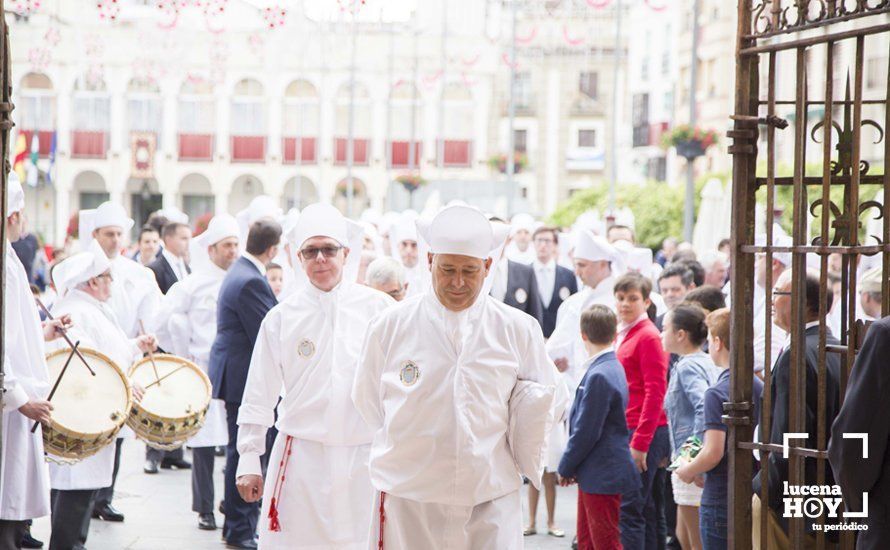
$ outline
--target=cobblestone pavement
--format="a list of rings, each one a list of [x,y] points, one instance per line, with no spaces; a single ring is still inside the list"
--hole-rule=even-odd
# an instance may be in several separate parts
[[[210,532],[197,529],[197,515],[191,511],[190,471],[163,470],[157,475],[147,475],[142,472],[144,457],[144,444],[135,440],[126,440],[123,446],[121,465],[114,502],[115,506],[126,515],[125,523],[109,523],[98,520],[92,520],[87,546],[88,550],[175,550],[224,549],[220,530]],[[575,526],[575,488],[558,488],[557,524],[566,531],[566,537],[561,539],[546,535],[546,515],[541,501],[538,512],[538,535],[525,538],[527,549],[569,549]],[[49,518],[36,520],[33,529],[34,536],[49,545]],[[222,496],[222,467],[225,459],[216,458],[217,502]],[[217,523],[222,526],[223,516],[217,513]],[[528,503],[523,488],[523,508]]]

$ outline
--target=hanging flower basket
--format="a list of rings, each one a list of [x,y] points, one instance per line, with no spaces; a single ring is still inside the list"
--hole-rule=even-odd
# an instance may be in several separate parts
[[[688,125],[678,125],[662,136],[662,146],[666,149],[672,147],[676,148],[677,154],[689,160],[694,159],[704,154],[709,147],[718,143],[718,134],[712,130],[705,130],[698,127],[692,127]]]
[[[490,168],[495,169],[502,173],[507,173],[507,155],[503,154],[498,154],[490,157],[487,162]],[[515,152],[513,157],[514,167],[514,174],[517,174],[523,171],[528,165],[528,158],[525,153]]]
[[[428,182],[419,174],[403,174],[396,177],[395,181],[400,182],[405,189],[411,194]]]

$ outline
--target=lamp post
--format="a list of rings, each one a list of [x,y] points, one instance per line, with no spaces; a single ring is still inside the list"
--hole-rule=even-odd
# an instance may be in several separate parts
[[[692,35],[690,75],[689,108],[689,126],[694,129],[696,124],[696,101],[698,49],[699,45],[699,35],[698,18],[700,10],[700,0],[693,0],[693,8],[691,25]],[[694,169],[694,162],[697,157],[702,155],[704,151],[690,151],[685,155],[681,154],[686,160],[686,184],[684,210],[684,240],[692,242],[695,215],[694,208],[695,192]]]

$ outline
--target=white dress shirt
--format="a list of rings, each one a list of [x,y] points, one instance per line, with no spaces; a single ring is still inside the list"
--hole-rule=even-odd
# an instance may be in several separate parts
[[[243,257],[250,261],[256,267],[265,278],[266,272],[266,266],[258,259],[250,253],[245,251],[243,254]]]
[[[551,260],[547,263],[543,264],[536,259],[532,264],[535,272],[537,284],[543,307],[546,309],[549,306],[552,299],[555,283],[556,264],[555,260]]]
[[[492,276],[492,284],[490,292],[491,296],[500,302],[504,302],[508,289],[509,265],[509,261],[507,257],[503,257],[493,268],[495,270]]]
[[[171,267],[176,277],[177,281],[181,281],[188,275],[188,271],[186,270],[185,263],[183,259],[172,254],[169,250],[165,248],[161,251],[163,256]]]

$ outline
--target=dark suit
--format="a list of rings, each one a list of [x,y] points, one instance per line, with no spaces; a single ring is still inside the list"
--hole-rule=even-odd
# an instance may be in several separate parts
[[[624,368],[618,361],[614,352],[610,351],[596,358],[585,374],[576,392],[569,419],[569,438],[558,468],[559,475],[566,478],[576,478],[580,489],[586,493],[607,495],[622,494],[641,488],[640,477],[631,457],[629,443],[630,437],[625,414],[628,398],[628,391]]]
[[[829,459],[836,479],[841,488],[848,510],[858,512],[863,509],[862,494],[868,493],[868,518],[855,520],[868,525],[868,530],[859,532],[857,548],[861,550],[884,549],[890,537],[890,444],[890,402],[887,398],[887,389],[890,382],[888,363],[890,356],[890,317],[884,317],[870,327],[851,372],[843,405],[833,425],[829,449]],[[868,459],[863,459],[863,439],[843,439],[843,433],[868,433]]]
[[[543,307],[543,300],[542,303],[543,316],[542,321],[542,330],[545,338],[549,338],[553,332],[555,328],[557,313],[559,307],[567,297],[574,294],[578,291],[577,284],[577,280],[574,273],[570,270],[560,265],[556,265],[555,276],[555,282],[551,299],[547,307]],[[564,293],[563,288],[568,289],[568,294],[564,298],[560,295]]]
[[[213,397],[225,401],[229,436],[225,474],[225,523],[223,529],[224,538],[229,542],[240,542],[254,539],[259,514],[259,503],[246,503],[240,497],[235,486],[235,478],[238,465],[238,454],[236,448],[238,432],[237,415],[245,386],[252,353],[261,323],[266,314],[276,303],[276,299],[265,277],[251,261],[242,256],[229,269],[220,288],[217,310],[217,332],[210,352],[209,373],[213,388]]]
[[[531,266],[508,260],[507,291],[503,301],[507,305],[511,306],[532,316],[541,324],[543,320],[543,311],[534,271]]]
[[[150,264],[147,267],[153,271],[162,294],[166,294],[170,287],[178,281],[174,270],[163,254],[159,254],[155,260]],[[191,272],[187,264],[185,264],[185,269],[187,274]]]
[[[784,434],[793,432],[789,424],[789,406],[792,390],[790,378],[791,362],[791,350],[786,347],[781,351],[772,370],[770,393],[772,406],[771,413],[772,423],[768,443],[782,445]],[[812,326],[806,330],[805,355],[806,393],[805,431],[809,434],[808,440],[790,440],[789,445],[817,449],[818,382],[819,326]],[[838,413],[840,405],[840,355],[836,353],[826,353],[826,375],[824,381],[826,389],[825,401],[824,436],[829,442],[831,426]],[[787,533],[788,527],[787,519],[783,518],[783,482],[790,480],[788,460],[783,458],[781,453],[769,453],[769,505]],[[815,458],[805,458],[804,463],[804,484],[817,485],[817,466]],[[834,485],[834,479],[830,468],[826,468],[824,485]],[[760,472],[753,479],[754,491],[759,495],[761,490]],[[828,330],[826,345],[839,345],[838,340]],[[813,519],[805,517],[808,532],[812,530]]]

